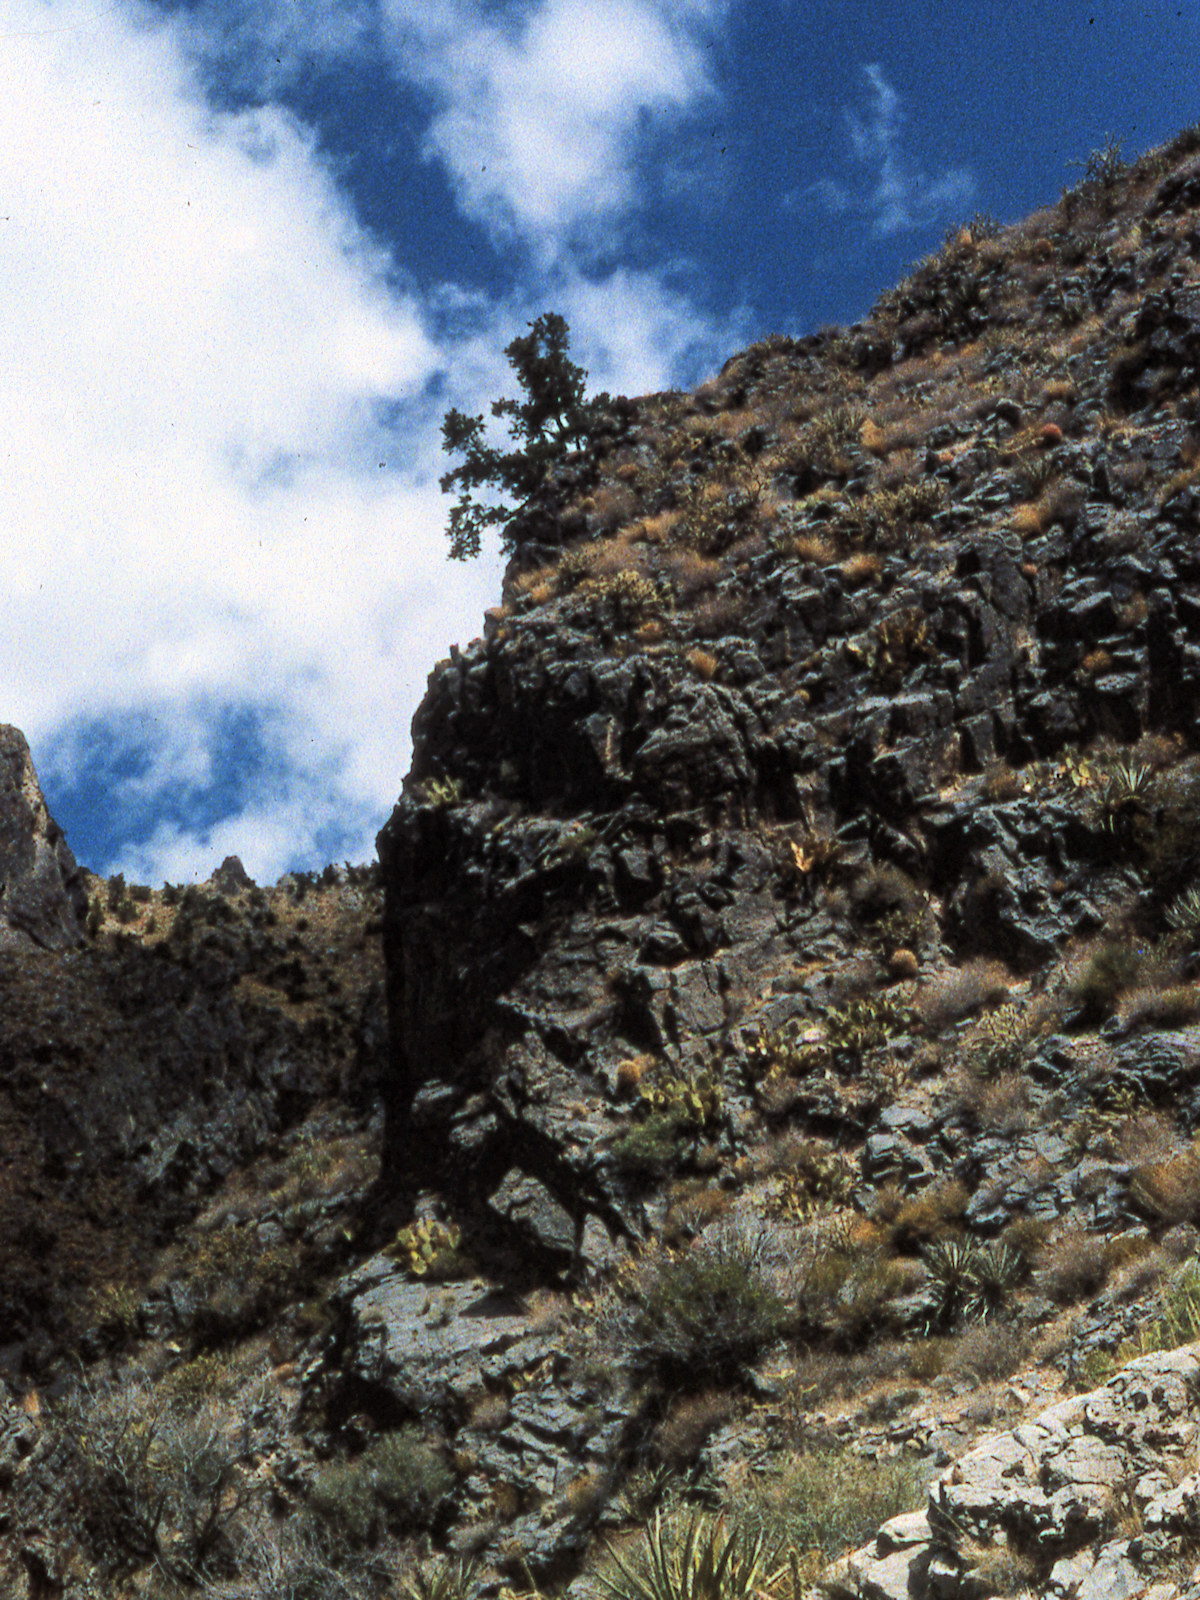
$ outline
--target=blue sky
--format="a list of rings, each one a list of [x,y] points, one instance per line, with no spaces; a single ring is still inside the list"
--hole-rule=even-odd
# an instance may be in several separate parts
[[[0,359],[7,397],[0,512],[5,524],[0,716],[27,731],[51,807],[84,863],[154,882],[203,877],[231,851],[263,882],[292,867],[368,857],[409,763],[409,724],[433,662],[474,636],[500,585],[496,552],[467,568],[445,564],[439,421],[450,404],[476,411],[509,386],[503,346],[542,310],[562,310],[595,386],[632,393],[696,383],[752,338],[853,320],[953,225],[979,210],[1008,221],[1051,201],[1110,133],[1133,155],[1200,119],[1200,11],[1175,4],[845,4],[760,0],[0,0],[0,238],[5,244]]]

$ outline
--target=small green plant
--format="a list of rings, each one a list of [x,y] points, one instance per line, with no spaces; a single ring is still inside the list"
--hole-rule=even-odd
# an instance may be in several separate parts
[[[1018,1252],[1005,1243],[996,1242],[982,1246],[971,1240],[946,1239],[933,1242],[923,1252],[931,1284],[937,1295],[936,1326],[948,1326],[962,1317],[984,1319],[996,1310],[1024,1273],[1024,1261]]]
[[[1200,887],[1192,887],[1177,897],[1167,909],[1166,920],[1169,927],[1175,932],[1185,936],[1190,948],[1195,948],[1200,942]]]
[[[116,1343],[123,1343],[136,1332],[138,1324],[140,1297],[133,1287],[123,1284],[109,1284],[98,1289],[89,1298],[87,1312],[96,1327],[105,1338]]]
[[[1022,1063],[1030,1032],[1027,1008],[1010,1003],[984,1015],[971,1027],[964,1040],[964,1052],[967,1066],[978,1077],[987,1079],[994,1078],[1005,1072],[1016,1070]]]
[[[677,1170],[685,1159],[689,1142],[682,1123],[673,1113],[651,1115],[637,1122],[615,1140],[611,1148],[611,1157],[618,1169],[636,1178],[650,1179],[663,1177]]]
[[[807,1450],[782,1459],[772,1472],[745,1471],[732,1481],[729,1508],[742,1526],[762,1537],[766,1551],[796,1554],[807,1574],[866,1541],[884,1521],[920,1505],[923,1495],[920,1471],[908,1458],[865,1458],[842,1449]]]
[[[433,777],[425,780],[423,786],[426,803],[439,809],[456,807],[462,803],[464,796],[464,787],[461,779],[452,777],[442,778]]]
[[[668,1079],[661,1084],[642,1087],[639,1092],[639,1100],[651,1113],[671,1118],[681,1127],[700,1129],[710,1127],[719,1121],[722,1112],[723,1094],[720,1082],[709,1073],[697,1078]]]
[[[877,490],[849,504],[839,519],[840,523],[857,542],[883,550],[893,549],[906,542],[918,527],[926,526],[944,502],[945,488],[936,480],[903,483],[895,489]]]
[[[1084,166],[1084,187],[1099,192],[1106,202],[1110,202],[1122,179],[1129,170],[1129,165],[1123,158],[1123,144],[1114,134],[1108,133],[1102,145],[1090,151],[1085,163],[1072,163]]]
[[[1200,1340],[1200,1263],[1190,1261],[1168,1284],[1161,1295],[1159,1315],[1143,1327],[1140,1333],[1111,1351],[1091,1351],[1076,1371],[1076,1380],[1087,1388],[1103,1383],[1121,1367],[1138,1357]]]
[[[1111,769],[1098,790],[1096,798],[1100,826],[1103,830],[1123,839],[1129,836],[1137,819],[1143,816],[1153,779],[1153,770],[1148,766],[1121,761]]]
[[[857,1164],[848,1154],[828,1148],[813,1140],[806,1140],[793,1151],[791,1167],[779,1177],[776,1204],[781,1216],[799,1220],[844,1204],[848,1201],[858,1180]]]
[[[597,1580],[614,1600],[756,1600],[776,1588],[785,1569],[770,1571],[765,1560],[762,1535],[750,1536],[739,1528],[727,1533],[723,1519],[695,1513],[682,1528],[671,1529],[658,1511],[645,1532],[640,1559],[629,1559],[610,1545],[609,1552],[610,1567],[596,1572]]]
[[[643,620],[647,616],[662,609],[662,597],[652,579],[642,573],[629,569],[588,579],[581,587],[580,594],[588,603],[594,614],[610,616],[617,626],[628,628]]]
[[[797,1079],[824,1068],[830,1059],[828,1041],[799,1019],[791,1018],[778,1029],[770,1030],[759,1029],[747,1045],[744,1060],[745,1071],[752,1082],[758,1082],[773,1072]]]
[[[406,1600],[468,1600],[474,1590],[479,1565],[477,1561],[438,1555],[417,1563],[402,1579],[400,1589]]]

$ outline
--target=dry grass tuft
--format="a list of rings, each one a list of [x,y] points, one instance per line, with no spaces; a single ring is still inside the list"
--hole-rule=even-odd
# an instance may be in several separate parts
[[[709,1389],[697,1395],[683,1396],[676,1400],[656,1430],[652,1442],[653,1454],[662,1465],[676,1471],[683,1471],[693,1464],[711,1435],[731,1418],[735,1409],[734,1398],[727,1390]]]
[[[956,969],[947,969],[935,975],[922,986],[915,999],[915,1009],[928,1029],[936,1032],[982,1008],[1000,1001],[1009,993],[1012,981],[1003,965],[995,960],[980,958]]]
[[[876,552],[860,551],[847,558],[841,565],[840,569],[847,586],[852,589],[860,587],[868,583],[878,583],[883,571],[884,562]]]
[[[697,647],[687,652],[686,660],[698,676],[706,680],[711,680],[719,669],[720,663],[718,658],[711,653]]]

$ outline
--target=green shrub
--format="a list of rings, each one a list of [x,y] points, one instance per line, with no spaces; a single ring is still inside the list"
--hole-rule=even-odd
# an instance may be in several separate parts
[[[419,1427],[411,1423],[374,1441],[355,1459],[327,1463],[318,1474],[310,1496],[313,1509],[337,1537],[354,1546],[372,1541],[384,1523],[406,1530],[428,1527],[440,1504],[454,1487],[455,1475],[441,1447],[427,1438]]]
[[[994,1078],[1005,1072],[1015,1071],[1022,1063],[1030,1032],[1029,1011],[1027,1006],[1010,1003],[984,1015],[968,1032],[964,1040],[964,1051],[967,1067],[980,1078]]]
[[[650,1180],[663,1177],[679,1169],[684,1160],[689,1142],[683,1121],[676,1113],[656,1113],[636,1123],[614,1141],[610,1151],[613,1162],[619,1170],[633,1177]]]
[[[635,1355],[641,1363],[662,1369],[677,1377],[716,1376],[736,1368],[785,1331],[793,1318],[772,1282],[765,1262],[765,1241],[731,1229],[710,1229],[693,1248],[682,1254],[655,1257],[630,1287],[635,1308],[630,1331]]]
[[[412,1275],[442,1281],[471,1274],[472,1264],[461,1246],[461,1232],[457,1225],[423,1218],[398,1231],[393,1243],[383,1252],[400,1261]]]
[[[906,1033],[912,1028],[915,1019],[912,1009],[888,993],[849,1001],[845,1006],[833,1009],[826,1014],[825,1025],[831,1047],[857,1055],[883,1044],[895,1035]]]

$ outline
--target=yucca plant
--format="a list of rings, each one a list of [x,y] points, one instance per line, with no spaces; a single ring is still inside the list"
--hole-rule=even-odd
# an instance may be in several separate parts
[[[754,1600],[778,1586],[785,1569],[770,1570],[764,1555],[762,1534],[751,1537],[739,1528],[727,1533],[723,1518],[696,1514],[680,1532],[671,1533],[658,1512],[645,1532],[641,1562],[628,1560],[610,1545],[611,1570],[596,1573],[598,1582],[616,1600]]]
[[[465,1600],[473,1588],[479,1565],[476,1560],[438,1556],[416,1564],[402,1579],[400,1587],[405,1600]]]
[[[1174,931],[1186,934],[1191,942],[1196,943],[1200,938],[1200,887],[1193,887],[1179,896],[1166,911],[1166,919],[1168,926]]]
[[[1149,793],[1154,771],[1148,766],[1119,761],[1110,772],[1098,796],[1101,826],[1111,832],[1116,832],[1129,823],[1133,815],[1141,811]]]
[[[1025,1263],[1020,1253],[1006,1244],[995,1242],[978,1249],[967,1269],[967,1295],[964,1305],[964,1314],[984,1319],[997,1309],[1007,1294],[1020,1280],[1025,1270]]]
[[[923,1253],[931,1284],[937,1295],[936,1323],[943,1324],[952,1322],[963,1310],[971,1295],[971,1271],[978,1248],[971,1240],[936,1240],[926,1247]]]

